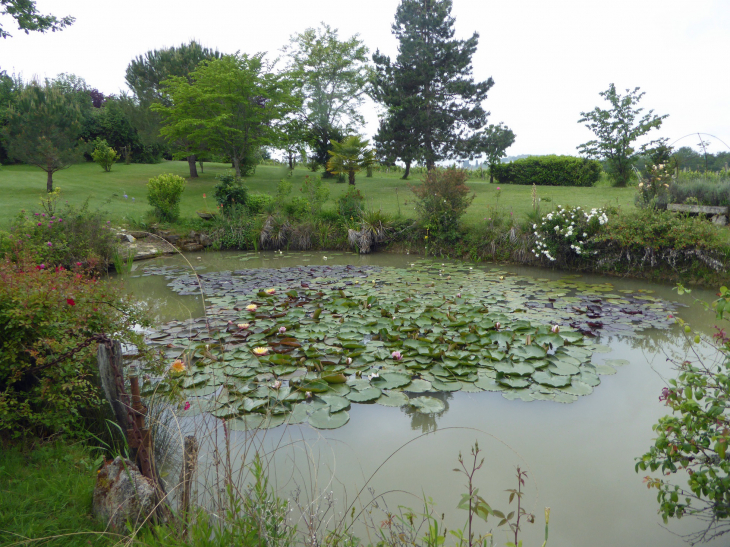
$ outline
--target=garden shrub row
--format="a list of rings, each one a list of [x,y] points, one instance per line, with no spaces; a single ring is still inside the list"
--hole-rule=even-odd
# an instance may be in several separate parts
[[[601,166],[598,161],[570,156],[549,155],[530,157],[503,164],[493,165],[491,169],[495,178],[502,184],[511,184],[547,186],[572,186],[587,187],[592,186],[599,180],[602,170]]]

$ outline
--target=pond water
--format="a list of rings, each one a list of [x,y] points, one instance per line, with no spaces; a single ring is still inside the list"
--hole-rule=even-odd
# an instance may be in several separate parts
[[[462,526],[465,512],[455,508],[464,489],[464,478],[453,471],[459,451],[466,456],[476,439],[486,461],[474,480],[482,496],[495,508],[508,509],[506,489],[516,487],[514,472],[517,465],[528,472],[525,507],[536,515],[536,525],[523,524],[524,545],[542,545],[545,506],[551,507],[549,545],[571,546],[598,545],[685,545],[680,535],[696,531],[701,525],[689,517],[664,527],[657,513],[656,490],[648,490],[634,469],[635,458],[648,450],[654,436],[651,427],[667,408],[657,399],[667,380],[675,375],[667,356],[682,355],[689,349],[678,327],[658,317],[660,312],[677,314],[702,332],[711,333],[715,318],[692,301],[696,298],[707,301],[714,299],[712,291],[694,290],[691,295],[678,296],[672,287],[633,280],[595,276],[568,276],[566,282],[585,290],[585,286],[599,287],[604,296],[613,297],[617,306],[637,310],[642,301],[651,307],[642,309],[642,318],[656,312],[657,320],[634,333],[622,316],[608,314],[591,322],[599,337],[585,348],[601,346],[589,363],[578,363],[572,383],[582,389],[587,381],[593,389],[562,404],[553,400],[511,400],[498,391],[478,391],[465,377],[460,389],[426,396],[440,401],[433,414],[420,412],[412,406],[391,407],[380,404],[351,404],[348,423],[336,429],[315,429],[307,425],[287,425],[261,432],[231,431],[229,439],[237,457],[251,444],[275,453],[270,471],[282,495],[289,498],[298,486],[303,496],[319,502],[321,508],[330,503],[326,493],[333,491],[335,515],[354,502],[358,512],[375,495],[393,491],[385,499],[392,511],[400,504],[419,509],[423,494],[434,499],[438,516],[445,512],[447,527]],[[206,253],[164,258],[137,264],[124,283],[127,291],[155,304],[160,322],[203,317],[204,300],[183,284],[175,285],[174,269],[195,268],[199,273],[264,268],[353,265],[369,276],[368,268],[401,268],[404,273],[413,266],[414,256],[382,254],[360,256],[346,253]],[[542,294],[539,303],[548,302],[566,273],[537,269],[487,265],[456,264],[454,271],[486,271],[493,281],[523,279],[527,290]],[[510,538],[490,520],[490,525],[478,524],[482,532],[493,526],[498,546]],[[541,308],[527,312],[545,316],[548,327],[554,320],[556,311]],[[353,528],[364,541],[375,540],[361,524]],[[429,265],[433,273],[451,264],[436,260]],[[458,310],[470,304],[459,297],[449,294]],[[379,508],[371,514],[377,525],[387,517]],[[214,430],[211,444],[224,442],[223,431]],[[558,352],[545,357],[552,360],[546,369],[556,370]],[[489,378],[479,376],[476,386],[490,386]],[[531,391],[554,399],[555,390]],[[181,428],[191,427],[194,418],[180,419]],[[380,288],[383,296],[396,289],[386,283]],[[599,368],[605,362],[614,363],[616,371]],[[268,287],[272,277],[262,276],[262,284]],[[424,372],[423,378],[440,381]],[[358,492],[366,486],[364,493],[355,501]],[[590,380],[600,373],[600,383]],[[262,307],[266,297],[257,297]],[[576,308],[587,303],[575,301]]]

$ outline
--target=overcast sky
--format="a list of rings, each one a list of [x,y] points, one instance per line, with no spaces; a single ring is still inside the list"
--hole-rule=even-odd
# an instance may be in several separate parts
[[[674,140],[693,132],[711,133],[730,145],[730,66],[726,63],[730,49],[730,0],[452,0],[457,37],[467,38],[476,30],[480,35],[478,51],[472,60],[476,79],[494,78],[495,83],[484,106],[491,112],[490,123],[504,122],[518,135],[508,154],[576,154],[576,146],[593,137],[578,121],[581,112],[605,105],[598,94],[614,82],[619,90],[637,87],[646,92],[641,105],[669,117],[656,135]],[[178,45],[193,39],[225,53],[266,51],[275,58],[292,34],[324,22],[338,29],[342,38],[358,33],[372,52],[376,49],[395,57],[398,45],[390,29],[399,0],[369,0],[362,2],[335,0],[143,0],[129,0],[114,3],[95,0],[37,0],[38,10],[58,16],[73,15],[76,19],[75,25],[59,33],[25,35],[5,16],[1,23],[14,37],[0,41],[0,68],[29,77],[52,77],[61,72],[74,73],[107,94],[126,89],[123,73],[132,58],[149,50]],[[377,128],[377,108],[371,103],[363,110],[368,123],[363,132],[370,137]],[[697,136],[681,140],[676,146],[696,144]],[[726,148],[712,139],[712,152]]]

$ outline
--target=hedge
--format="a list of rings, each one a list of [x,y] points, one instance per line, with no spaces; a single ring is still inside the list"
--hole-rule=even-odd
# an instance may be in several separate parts
[[[551,186],[592,186],[599,180],[602,169],[599,162],[578,157],[549,155],[550,156],[535,156],[517,160],[510,163],[496,165],[492,166],[492,172],[495,178],[502,184],[513,184]]]

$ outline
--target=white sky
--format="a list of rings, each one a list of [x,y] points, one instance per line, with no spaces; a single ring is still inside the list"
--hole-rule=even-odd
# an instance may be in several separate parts
[[[672,141],[694,131],[712,134],[730,144],[730,67],[727,62],[730,51],[730,0],[453,0],[457,36],[465,38],[478,30],[481,40],[473,62],[476,79],[491,77],[496,81],[484,106],[491,112],[490,123],[503,121],[518,135],[508,154],[577,154],[576,146],[592,138],[592,133],[577,123],[581,112],[605,105],[597,94],[613,82],[619,90],[640,86],[646,93],[641,105],[660,114],[670,114],[657,136],[669,137]],[[276,58],[291,34],[325,22],[339,29],[342,39],[358,32],[368,47],[396,56],[398,44],[390,31],[398,0],[369,0],[365,2],[346,2],[342,0],[158,0],[111,2],[85,0],[37,0],[40,12],[76,16],[75,25],[59,33],[24,35],[7,16],[1,22],[14,36],[0,41],[0,67],[28,79],[33,76],[52,77],[61,72],[77,74],[106,94],[125,89],[124,74],[130,59],[149,50],[181,44],[192,39],[226,53],[265,51]],[[377,128],[377,108],[371,103],[363,110],[368,123],[364,131],[369,137]],[[679,141],[678,146],[696,144],[697,136]],[[711,152],[726,149],[721,143],[712,140]]]

